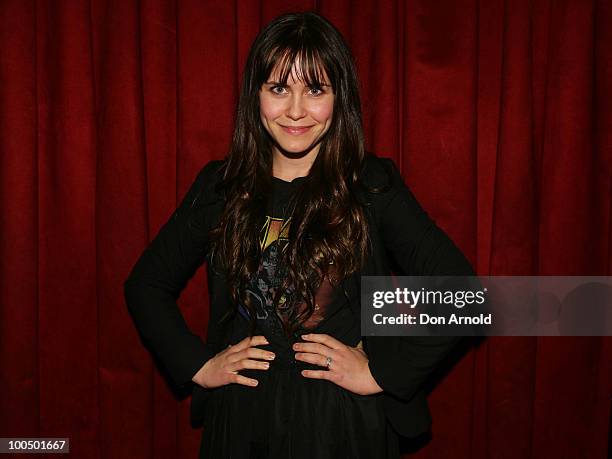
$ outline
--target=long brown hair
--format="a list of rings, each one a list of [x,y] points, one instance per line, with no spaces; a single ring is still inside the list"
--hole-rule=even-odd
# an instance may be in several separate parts
[[[251,334],[255,326],[255,311],[245,290],[250,278],[257,272],[261,254],[259,234],[272,186],[272,141],[260,120],[259,91],[274,69],[280,69],[280,84],[285,85],[294,63],[299,60],[298,78],[311,87],[323,86],[323,73],[327,74],[335,96],[331,126],[321,141],[319,151],[307,177],[290,202],[292,213],[287,245],[282,254],[282,261],[288,273],[274,300],[275,309],[282,293],[291,287],[306,307],[284,327],[287,334],[296,330],[314,313],[314,294],[325,276],[332,285],[337,285],[341,279],[359,270],[366,255],[368,244],[368,230],[364,212],[356,197],[359,175],[365,156],[360,102],[356,72],[350,51],[339,32],[326,20],[314,12],[282,15],[266,26],[255,39],[246,62],[231,146],[223,170],[220,186],[226,197],[226,204],[217,227],[211,231],[211,260],[225,273],[234,305],[244,304],[251,315]]]

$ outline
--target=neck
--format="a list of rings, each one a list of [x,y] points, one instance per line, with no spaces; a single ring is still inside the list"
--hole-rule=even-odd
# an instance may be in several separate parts
[[[287,155],[287,153],[281,152],[278,148],[274,147],[273,152],[273,176],[286,181],[292,181],[294,178],[307,176],[318,153],[319,145],[318,145],[306,154],[301,156],[292,157]]]

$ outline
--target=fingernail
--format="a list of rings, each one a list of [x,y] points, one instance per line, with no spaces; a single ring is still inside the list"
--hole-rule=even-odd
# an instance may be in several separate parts
[[[259,381],[252,381],[249,383],[253,386],[257,386],[258,382]]]
[[[267,362],[262,362],[262,366],[267,369],[268,367],[269,369],[269,363]]]
[[[266,358],[270,360],[274,359],[275,358],[275,354],[274,353],[271,353],[267,354]]]

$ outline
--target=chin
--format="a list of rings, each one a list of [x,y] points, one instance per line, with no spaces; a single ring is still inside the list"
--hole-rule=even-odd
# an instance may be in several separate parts
[[[318,142],[312,141],[305,141],[305,140],[297,142],[296,141],[290,142],[292,141],[287,142],[277,140],[277,144],[285,153],[297,155],[302,153],[306,153],[312,149],[316,144]]]
[[[280,149],[287,155],[299,157],[304,156],[310,152],[316,145],[309,144],[305,145],[297,146],[284,145],[279,143]]]
[[[284,151],[288,153],[297,154],[305,152],[311,149],[311,144],[297,145],[278,144],[282,149]]]

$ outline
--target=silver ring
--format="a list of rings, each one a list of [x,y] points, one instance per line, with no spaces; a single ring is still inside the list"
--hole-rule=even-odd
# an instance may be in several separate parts
[[[333,360],[331,357],[327,356],[326,359],[326,366],[329,370],[331,365],[332,364]]]

